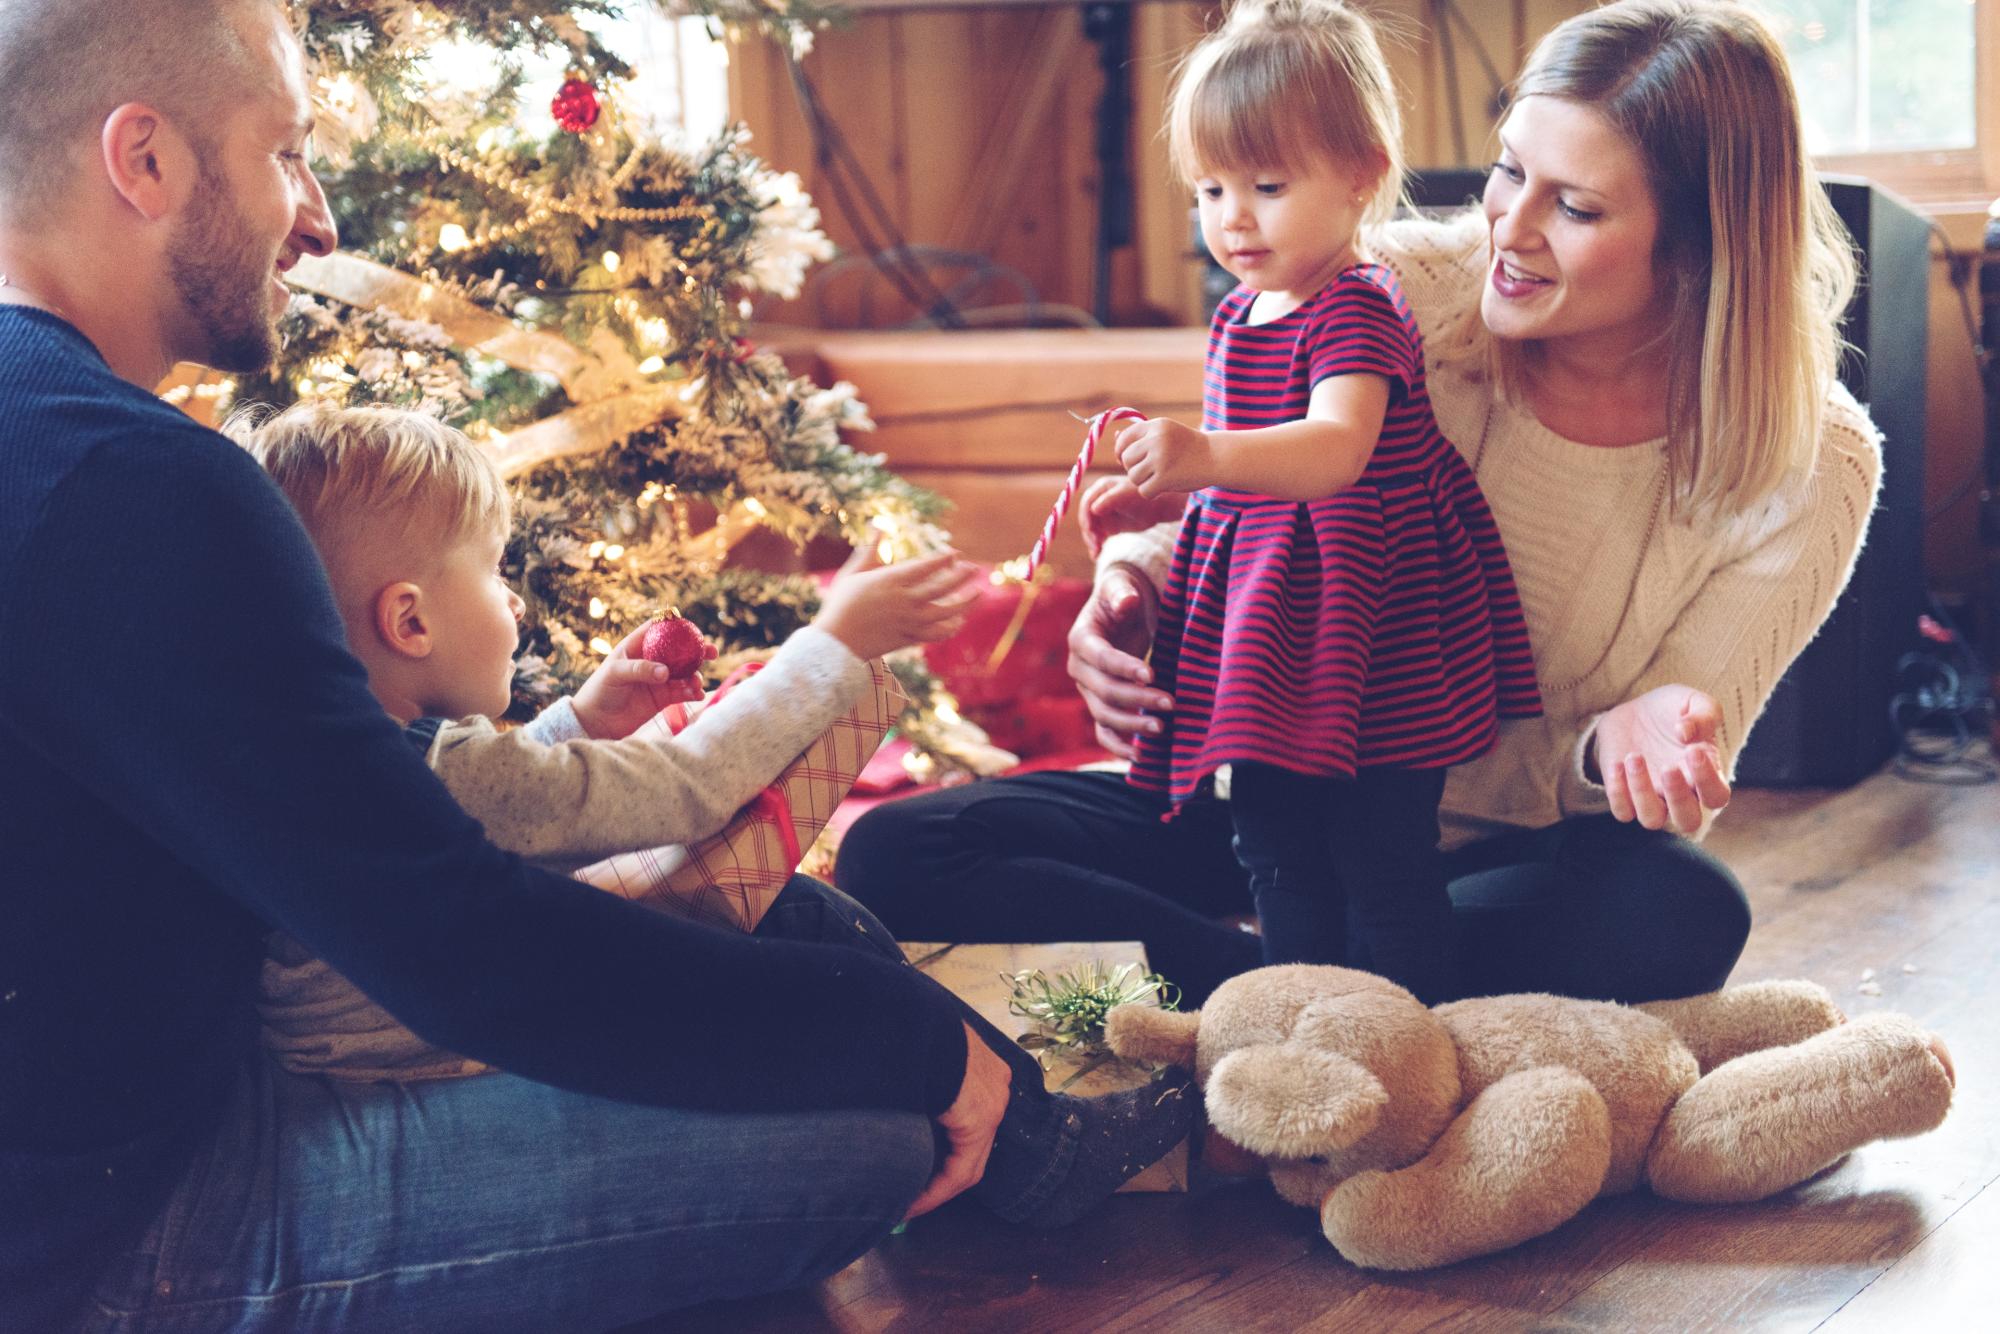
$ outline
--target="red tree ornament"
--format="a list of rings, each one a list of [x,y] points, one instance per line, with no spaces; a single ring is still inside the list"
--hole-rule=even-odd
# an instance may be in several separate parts
[[[649,624],[641,642],[641,654],[646,660],[666,666],[672,677],[690,677],[707,657],[708,642],[696,627],[676,613],[670,614]]]
[[[594,125],[600,114],[599,100],[594,87],[583,78],[572,76],[563,83],[551,103],[551,112],[560,128],[571,133],[581,135]]]

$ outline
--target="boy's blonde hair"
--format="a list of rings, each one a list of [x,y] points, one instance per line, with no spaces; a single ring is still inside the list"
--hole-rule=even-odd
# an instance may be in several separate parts
[[[386,559],[410,568],[472,538],[507,533],[511,511],[508,492],[491,459],[460,431],[423,413],[378,406],[346,407],[304,402],[268,417],[253,409],[233,414],[223,428],[265,468],[296,509],[319,551],[346,612],[352,595],[371,596],[375,590],[345,587],[363,563],[379,567]]]
[[[1686,0],[1625,0],[1568,19],[1541,40],[1513,88],[1514,99],[1547,95],[1594,108],[1629,139],[1643,158],[1661,222],[1654,260],[1668,308],[1659,343],[1669,365],[1668,450],[1672,504],[1678,515],[1743,513],[1810,473],[1817,458],[1821,419],[1842,348],[1837,326],[1857,283],[1853,245],[1811,169],[1792,78],[1782,48],[1756,14],[1737,5]],[[1441,352],[1482,347],[1502,391],[1518,401],[1526,347],[1485,335],[1476,306]]]
[[[1370,19],[1336,0],[1240,0],[1229,9],[1223,24],[1189,51],[1180,64],[1169,100],[1167,134],[1174,168],[1184,182],[1192,186],[1206,170],[1298,169],[1320,159],[1344,168],[1383,161],[1387,169],[1362,214],[1362,223],[1385,222],[1402,198],[1404,170],[1399,109],[1392,81]]]

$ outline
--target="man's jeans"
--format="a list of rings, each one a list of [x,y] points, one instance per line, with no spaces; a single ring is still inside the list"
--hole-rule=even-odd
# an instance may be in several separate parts
[[[934,1171],[933,1124],[921,1114],[879,1111],[733,1115],[649,1108],[574,1094],[501,1073],[404,1085],[345,1083],[287,1074],[259,1055],[242,1071],[222,1128],[138,1243],[106,1269],[88,1309],[85,1329],[212,1334],[231,1330],[596,1331],[697,1302],[795,1287],[839,1270],[886,1236]],[[775,902],[759,932],[892,951],[893,941],[858,904],[801,877]],[[1058,1159],[1056,1126],[1036,1126],[1030,1159]],[[661,1026],[705,1022],[706,1015],[661,1015]]]

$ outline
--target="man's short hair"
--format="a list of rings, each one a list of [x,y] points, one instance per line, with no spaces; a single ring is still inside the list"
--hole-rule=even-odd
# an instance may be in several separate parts
[[[276,0],[5,0],[0,3],[0,88],[6,89],[7,109],[0,117],[0,216],[17,223],[41,220],[66,196],[93,152],[105,119],[120,105],[141,101],[168,117],[203,150],[217,112],[249,89],[251,57],[239,28],[244,10]]]
[[[373,589],[343,587],[349,575],[377,574],[386,566],[398,566],[408,578],[426,560],[440,558],[460,542],[507,532],[511,509],[507,489],[490,457],[460,431],[423,413],[380,406],[345,407],[303,402],[260,421],[256,409],[234,414],[223,428],[265,468],[297,510],[320,552],[345,609],[350,595],[371,596]]]

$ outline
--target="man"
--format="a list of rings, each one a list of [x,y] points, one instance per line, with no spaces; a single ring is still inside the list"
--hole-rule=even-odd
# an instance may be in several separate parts
[[[1161,1114],[1051,1102],[1010,1043],[973,1034],[957,1004],[910,968],[858,951],[854,919],[797,884],[773,913],[775,928],[847,945],[736,936],[664,917],[528,867],[488,845],[368,694],[313,551],[290,509],[251,459],[147,392],[179,359],[250,371],[271,359],[287,267],[335,246],[334,226],[305,158],[311,111],[301,51],[272,0],[0,0],[0,274],[0,856],[0,1328],[165,1322],[189,1328],[607,1327],[687,1302],[796,1284],[840,1268],[894,1225],[981,1180],[980,1197],[1004,1216],[1058,1223],[1109,1191],[1134,1145],[1186,1128],[1185,1098]],[[514,1073],[410,1086],[335,1084],[279,1074],[256,1048],[251,1001],[265,934],[275,926],[321,955],[428,1040]]]

